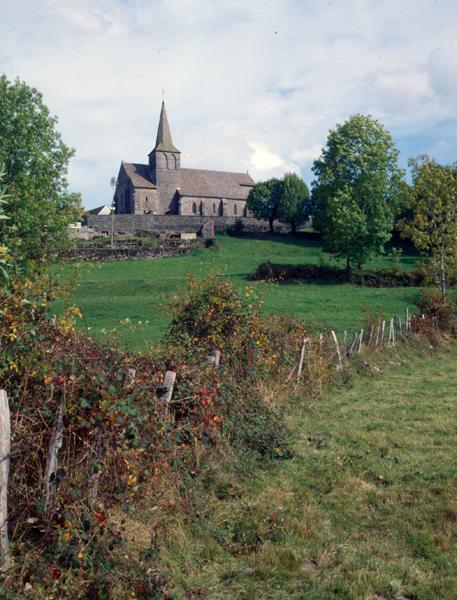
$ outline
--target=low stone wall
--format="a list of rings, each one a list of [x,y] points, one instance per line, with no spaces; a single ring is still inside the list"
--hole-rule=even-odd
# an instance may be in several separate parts
[[[76,245],[67,255],[68,258],[86,261],[111,261],[158,258],[162,258],[174,256],[180,256],[186,254],[194,249],[202,246],[202,242],[198,240],[187,240],[170,239],[166,240],[162,240],[157,243],[142,245],[132,241],[127,240],[123,241],[115,241],[113,249],[108,243],[100,243],[94,240],[83,245]]]
[[[142,232],[158,233],[167,231],[180,232],[199,232],[205,222],[214,221],[215,231],[222,231],[235,224],[237,217],[214,217],[210,218],[202,216],[162,215],[140,214],[123,214],[114,216],[114,233],[134,234]],[[93,215],[87,215],[85,224],[97,231],[111,233],[111,216]],[[249,217],[242,217],[245,232],[265,232],[269,230],[268,222]],[[287,233],[289,229],[280,223],[275,223],[275,230]]]

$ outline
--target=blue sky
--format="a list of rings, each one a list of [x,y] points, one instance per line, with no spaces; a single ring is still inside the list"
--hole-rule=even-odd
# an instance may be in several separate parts
[[[355,112],[369,113],[380,119],[391,132],[399,148],[402,166],[408,157],[427,152],[443,163],[457,160],[457,2],[448,0],[258,0],[15,0],[0,0],[0,70],[11,78],[18,77],[41,90],[51,111],[57,115],[64,140],[77,150],[69,172],[70,189],[81,192],[87,208],[111,202],[110,178],[117,173],[121,161],[145,162],[154,142],[163,89],[175,144],[182,150],[182,166],[247,171],[257,180],[295,170],[310,184],[312,161],[318,156],[329,130]]]

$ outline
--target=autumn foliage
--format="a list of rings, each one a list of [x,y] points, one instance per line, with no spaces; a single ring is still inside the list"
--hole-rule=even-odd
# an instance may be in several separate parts
[[[264,380],[270,389],[282,384],[297,358],[304,327],[291,321],[265,320],[258,314],[259,302],[249,289],[242,298],[227,283],[212,277],[202,283],[191,280],[185,296],[177,301],[166,347],[154,354],[130,354],[112,344],[101,345],[73,328],[80,311],[72,306],[55,323],[46,317],[48,306],[42,288],[29,282],[1,293],[0,336],[0,387],[7,390],[12,414],[12,446],[9,502],[13,565],[5,580],[1,597],[20,598],[28,589],[34,598],[131,598],[168,597],[166,581],[159,574],[149,575],[160,540],[151,529],[142,555],[125,560],[126,518],[145,498],[161,515],[177,509],[173,490],[180,489],[188,477],[197,477],[203,464],[215,453],[251,452],[260,458],[287,458],[291,453],[279,406],[266,397]],[[60,408],[64,416],[64,436],[49,509],[44,508],[44,476],[52,432]],[[171,403],[166,407],[159,398],[165,372],[171,369],[178,375]],[[214,348],[221,349],[222,359],[219,370],[204,362],[206,354]]]

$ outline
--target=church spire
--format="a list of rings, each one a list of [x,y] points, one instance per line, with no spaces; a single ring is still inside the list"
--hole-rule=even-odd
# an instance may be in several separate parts
[[[172,140],[171,133],[169,125],[165,108],[165,104],[163,100],[162,103],[159,124],[157,133],[156,144],[153,151],[176,152],[180,152],[174,145]]]

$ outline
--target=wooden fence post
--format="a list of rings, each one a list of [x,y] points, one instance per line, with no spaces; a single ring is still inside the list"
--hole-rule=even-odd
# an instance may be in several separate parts
[[[400,337],[401,337],[401,319],[399,315],[395,315],[394,320],[394,338],[395,336],[395,332],[397,332],[397,338]]]
[[[388,345],[395,346],[395,333],[394,322],[394,318],[392,318],[390,319],[389,330]]]
[[[211,364],[216,368],[220,367],[219,366],[220,361],[221,353],[219,350],[215,349],[212,354],[207,356],[207,360],[206,358],[208,364]]]
[[[297,366],[295,366],[286,378],[284,383],[288,383],[293,377],[296,371],[297,372],[296,377],[297,381],[300,378],[302,373],[305,354],[306,346],[310,340],[308,338],[304,338],[302,342],[299,361]]]
[[[159,399],[168,407],[171,400],[175,383],[176,377],[176,373],[173,371],[167,371],[164,378],[161,392],[159,395]]]
[[[372,325],[371,324],[370,328],[368,340],[367,345],[369,346],[371,345],[373,340],[374,326]]]
[[[384,343],[385,327],[385,320],[382,321],[381,336],[380,341],[381,347]]]
[[[379,344],[380,335],[381,327],[381,322],[382,321],[378,320],[378,324],[377,326],[376,333],[375,346],[378,346]]]
[[[338,362],[337,363],[337,370],[342,370],[343,366],[342,362],[342,358],[336,334],[334,330],[332,330],[331,333],[333,340],[335,344]]]
[[[306,346],[309,340],[308,338],[304,338],[302,343],[299,362],[297,372],[297,380],[300,379],[302,373],[305,354]]]
[[[354,333],[353,339],[350,346],[347,354],[348,356],[354,352],[356,348],[358,339],[358,332]]]
[[[10,460],[10,440],[11,436],[10,429],[10,414],[7,394],[5,390],[0,390],[0,551],[1,555],[0,570],[5,571],[8,569],[10,560],[9,553],[8,520],[7,495]]]
[[[365,330],[361,329],[359,334],[357,346],[357,352],[360,353],[362,348],[363,340],[363,335],[364,331]]]
[[[48,456],[45,474],[45,493],[44,512],[47,513],[50,503],[52,492],[55,486],[58,467],[58,457],[59,451],[63,443],[63,406],[61,403],[57,417],[54,422],[53,428],[48,450]]]

